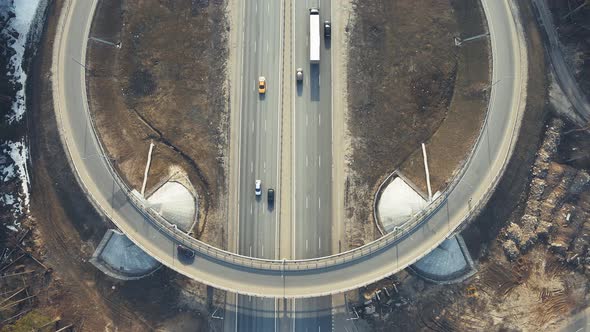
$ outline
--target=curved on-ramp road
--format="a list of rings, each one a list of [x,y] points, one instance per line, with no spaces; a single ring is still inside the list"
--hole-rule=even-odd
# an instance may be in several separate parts
[[[80,185],[96,208],[108,217],[137,245],[165,265],[193,279],[218,288],[247,295],[294,298],[312,297],[337,293],[362,286],[397,272],[427,254],[452,233],[462,222],[470,217],[474,208],[486,202],[505,168],[514,146],[524,106],[524,96],[526,85],[526,46],[521,44],[522,32],[507,0],[482,0],[490,32],[493,57],[493,73],[489,109],[481,134],[466,165],[445,194],[432,203],[428,211],[415,218],[406,229],[399,230],[360,248],[336,255],[314,259],[285,261],[249,258],[211,247],[178,231],[155,213],[145,208],[141,199],[130,190],[113,170],[97,138],[89,112],[86,96],[85,68],[78,63],[85,63],[87,40],[97,0],[67,0],[61,15],[53,53],[53,96],[61,137]],[[196,251],[195,261],[186,265],[177,259],[176,247],[180,242]]]

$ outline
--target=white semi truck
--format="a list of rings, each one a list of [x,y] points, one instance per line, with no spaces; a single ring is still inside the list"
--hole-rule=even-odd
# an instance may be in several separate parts
[[[311,8],[310,11],[310,63],[314,64],[318,64],[320,61],[320,21],[319,10],[316,8]]]

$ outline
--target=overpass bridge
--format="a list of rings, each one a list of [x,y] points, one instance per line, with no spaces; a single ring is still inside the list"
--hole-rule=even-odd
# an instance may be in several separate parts
[[[325,257],[301,260],[272,260],[247,257],[216,248],[188,236],[169,223],[148,207],[145,201],[123,182],[110,163],[98,139],[88,107],[86,92],[85,68],[75,62],[85,63],[87,42],[97,0],[66,0],[60,19],[54,47],[52,71],[54,107],[62,141],[80,186],[98,211],[110,219],[138,246],[166,266],[193,279],[217,288],[246,295],[266,297],[301,298],[334,294],[357,288],[398,272],[426,255],[454,232],[461,224],[475,215],[488,200],[505,170],[513,151],[525,106],[527,74],[527,57],[523,34],[510,0],[481,0],[486,14],[492,49],[493,71],[489,107],[480,135],[468,159],[447,190],[422,212],[396,231],[356,249]],[[196,253],[194,262],[187,264],[178,259],[176,247],[179,243],[192,248]]]

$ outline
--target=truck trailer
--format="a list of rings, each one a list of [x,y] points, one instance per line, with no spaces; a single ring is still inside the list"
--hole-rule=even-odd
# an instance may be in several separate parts
[[[320,21],[319,10],[316,8],[311,8],[310,11],[310,44],[309,42],[310,48],[310,63],[314,64],[318,64],[320,61]]]

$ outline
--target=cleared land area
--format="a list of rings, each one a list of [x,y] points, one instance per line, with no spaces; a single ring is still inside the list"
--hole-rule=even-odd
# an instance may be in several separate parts
[[[121,49],[92,38],[89,42],[87,79],[89,102],[101,140],[120,175],[134,188],[141,189],[150,141],[155,144],[146,192],[176,172],[188,177],[199,196],[199,222],[194,231],[194,236],[219,247],[225,247],[227,192],[226,162],[227,152],[228,117],[225,68],[227,57],[225,7],[222,1],[163,2],[159,1],[119,1],[102,1],[97,9],[90,36],[112,43],[121,42]]]
[[[348,245],[356,247],[380,235],[374,226],[372,210],[374,195],[381,182],[394,170],[400,170],[425,193],[426,189],[420,144],[427,143],[433,190],[443,190],[449,179],[470,151],[477,137],[487,106],[490,71],[488,38],[465,43],[462,47],[455,47],[454,37],[468,38],[485,32],[485,19],[478,1],[390,0],[354,1],[355,18],[351,29],[348,71],[349,110],[347,126],[348,130],[347,173],[345,199]]]

